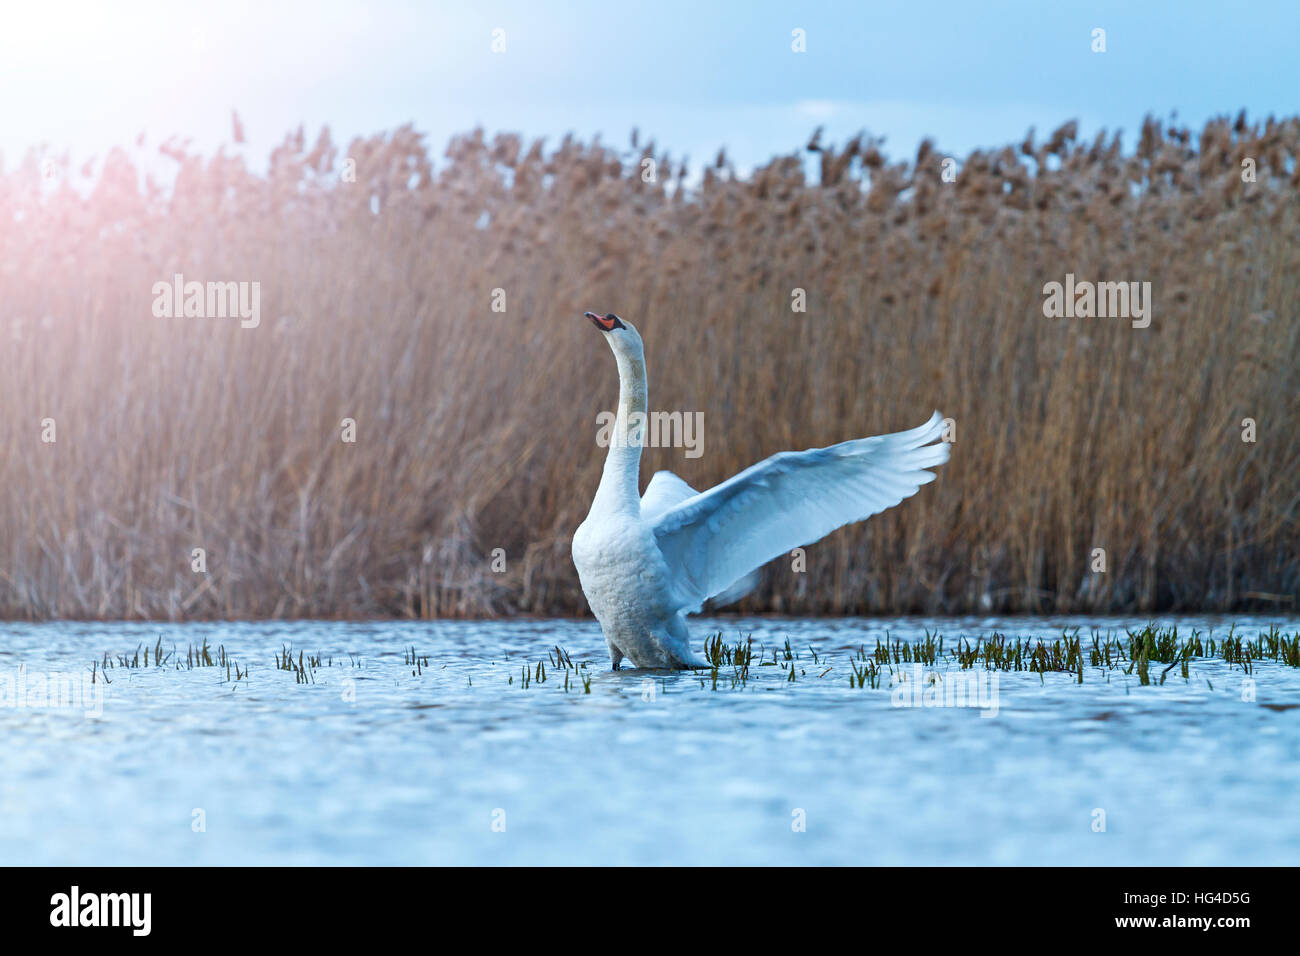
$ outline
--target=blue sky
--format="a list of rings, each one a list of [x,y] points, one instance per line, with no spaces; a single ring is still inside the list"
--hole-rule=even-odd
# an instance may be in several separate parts
[[[585,2],[366,3],[187,2],[113,4],[56,1],[8,9],[0,47],[0,152],[10,166],[28,146],[43,141],[83,159],[147,130],[153,141],[178,132],[207,150],[230,137],[230,108],[239,109],[251,141],[250,156],[262,158],[286,131],[304,122],[310,134],[328,122],[338,139],[414,122],[440,150],[450,135],[477,125],[558,140],[568,130],[623,147],[634,125],[677,157],[705,160],[723,145],[742,168],[800,146],[818,124],[836,141],[863,129],[886,137],[890,155],[909,155],[927,134],[949,153],[1017,141],[1031,125],[1042,134],[1075,117],[1085,134],[1122,127],[1127,147],[1147,112],[1196,125],[1210,116],[1246,108],[1252,116],[1295,112],[1300,84],[1300,3],[1122,2],[829,2],[825,3]],[[791,52],[791,30],[806,30],[807,53]],[[1106,53],[1091,52],[1091,30],[1106,29]],[[505,30],[506,52],[492,53],[492,30]]]

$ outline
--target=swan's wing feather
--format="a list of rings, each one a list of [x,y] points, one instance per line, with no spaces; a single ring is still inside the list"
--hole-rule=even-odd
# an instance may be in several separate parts
[[[756,570],[747,574],[715,595],[710,596],[708,603],[708,609],[718,609],[734,603],[740,600],[756,588],[760,582],[762,575]]]
[[[641,500],[642,522],[653,525],[657,519],[669,510],[685,501],[697,496],[699,492],[674,473],[662,469],[653,475]],[[761,578],[756,571],[745,575],[710,598],[710,608],[720,608],[738,601],[756,588]]]
[[[654,474],[641,499],[641,515],[643,523],[652,524],[667,511],[684,501],[696,496],[699,493],[680,477],[669,471],[661,470]]]
[[[943,419],[937,411],[925,425],[904,432],[853,440],[824,448],[778,453],[708,490],[683,501],[661,514],[652,527],[660,548],[674,576],[674,594],[683,609],[695,609],[771,559],[819,539],[845,524],[860,521],[895,505],[935,478],[934,473],[924,470],[948,461],[949,444],[936,442],[942,431]]]

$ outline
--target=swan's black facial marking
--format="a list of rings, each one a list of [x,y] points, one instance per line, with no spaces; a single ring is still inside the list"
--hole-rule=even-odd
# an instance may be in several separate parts
[[[589,311],[584,314],[599,328],[605,332],[611,332],[616,329],[622,329],[627,328],[618,316],[612,313],[602,316]]]

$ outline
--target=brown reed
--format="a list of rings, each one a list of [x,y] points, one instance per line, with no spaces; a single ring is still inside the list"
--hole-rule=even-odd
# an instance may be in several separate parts
[[[1131,155],[1111,135],[1080,143],[1072,123],[1041,142],[965,156],[952,183],[929,142],[911,162],[892,162],[864,135],[839,148],[815,144],[821,174],[810,182],[797,152],[738,176],[724,155],[697,177],[651,143],[623,151],[567,138],[555,148],[477,132],[455,139],[438,162],[411,127],[335,148],[326,130],[312,146],[299,129],[258,173],[228,151],[204,158],[167,142],[175,180],[144,173],[138,155],[116,149],[79,191],[73,170],[36,152],[0,175],[0,614],[12,618],[359,617],[577,613],[585,607],[567,547],[599,479],[596,413],[615,404],[613,361],[581,312],[614,310],[637,324],[647,344],[653,408],[705,412],[704,456],[649,448],[642,476],[669,467],[701,489],[772,453],[916,426],[936,407],[956,421],[956,447],[937,481],[900,507],[809,547],[805,574],[778,559],[742,610],[800,613],[1293,609],[1300,582],[1300,453],[1296,439],[1300,342],[1300,119],[1211,121],[1198,135],[1148,119]],[[1045,319],[1042,286],[1069,273],[1095,281],[1151,281],[1155,319],[1147,330],[1120,319]],[[262,325],[244,330],[234,318],[154,318],[152,285],[180,271],[187,279],[261,282]],[[1107,550],[1107,573],[1090,571],[1093,548]],[[191,570],[191,550],[206,549],[208,573]],[[1242,442],[1242,419],[1257,421],[1258,442]],[[342,419],[356,419],[357,442],[341,441]],[[807,313],[791,311],[793,289],[806,290]],[[44,418],[55,419],[57,441],[41,442]],[[642,158],[657,161],[656,182],[644,182]],[[1242,182],[1242,160],[1255,162],[1257,182]],[[491,311],[495,289],[505,290],[506,312]]]

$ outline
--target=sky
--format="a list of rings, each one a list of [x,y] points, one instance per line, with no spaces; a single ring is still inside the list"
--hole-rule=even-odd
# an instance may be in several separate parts
[[[369,2],[128,2],[6,2],[0,20],[0,155],[9,167],[40,142],[81,162],[147,132],[151,144],[178,133],[206,152],[231,139],[230,110],[238,110],[249,138],[248,157],[262,160],[287,132],[305,123],[309,138],[328,123],[337,142],[414,122],[440,153],[451,135],[479,126],[558,142],[567,131],[625,148],[634,127],[679,159],[710,160],[723,145],[740,170],[803,146],[814,127],[826,126],[825,139],[842,142],[862,129],[884,138],[891,158],[909,158],[926,135],[948,154],[1019,141],[1031,126],[1043,137],[1064,121],[1078,119],[1083,135],[1121,128],[1130,149],[1145,114],[1193,125],[1219,114],[1282,115],[1300,110],[1300,0],[1238,4],[1197,0],[1102,3],[1038,2],[678,2]],[[1105,53],[1092,52],[1096,28],[1105,29]],[[794,30],[803,30],[805,52],[793,51]]]

